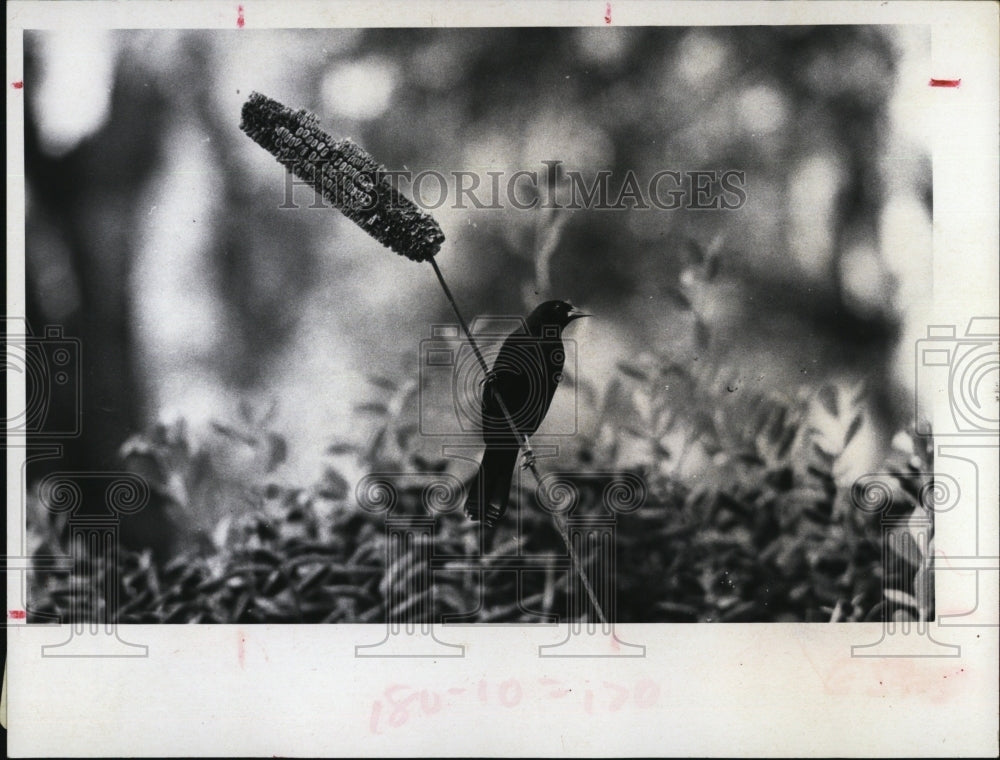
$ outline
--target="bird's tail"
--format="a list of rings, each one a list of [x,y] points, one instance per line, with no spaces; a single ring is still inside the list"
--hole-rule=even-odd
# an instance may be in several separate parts
[[[506,511],[512,479],[518,455],[518,448],[500,448],[488,446],[478,471],[470,486],[464,511],[471,520],[482,520],[487,527],[493,527]],[[485,512],[482,504],[486,505]]]

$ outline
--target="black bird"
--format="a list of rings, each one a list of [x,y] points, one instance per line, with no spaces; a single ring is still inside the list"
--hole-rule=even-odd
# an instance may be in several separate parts
[[[514,469],[523,435],[531,436],[538,428],[547,412],[562,375],[565,353],[562,337],[562,329],[574,320],[588,315],[577,310],[567,302],[554,300],[542,303],[528,316],[523,325],[505,339],[485,383],[482,402],[482,430],[486,448],[478,472],[471,485],[464,510],[471,520],[481,520],[489,527],[493,527],[506,511]],[[514,423],[517,435],[512,432],[496,396],[502,399]],[[482,508],[484,501],[486,505],[485,515]]]

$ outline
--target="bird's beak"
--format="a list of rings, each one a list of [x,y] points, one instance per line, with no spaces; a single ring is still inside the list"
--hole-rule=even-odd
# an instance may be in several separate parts
[[[593,316],[578,310],[574,307],[567,315],[567,323],[580,318]]]

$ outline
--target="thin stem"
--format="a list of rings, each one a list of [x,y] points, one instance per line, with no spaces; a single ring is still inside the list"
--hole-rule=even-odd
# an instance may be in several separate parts
[[[550,510],[550,515],[568,550],[571,560],[600,621],[604,626],[608,625],[606,617],[586,574],[582,564],[573,547],[565,526],[555,513]],[[451,291],[443,277],[435,258],[431,256],[429,260],[448,300],[451,305],[484,372],[488,375],[489,368],[468,325],[461,312]],[[537,483],[541,486],[541,480],[532,457],[528,436],[517,431],[512,417],[498,391],[493,389],[494,395],[511,431],[522,439],[528,466],[534,476]]]
[[[441,285],[464,331],[485,374],[489,376],[489,368],[476,342],[466,321],[461,313],[455,300],[438,266],[436,260],[432,257],[430,261]],[[514,424],[512,416],[508,410],[505,403],[499,393],[494,390],[494,395],[503,413],[508,426],[515,436],[519,435]],[[528,437],[520,433],[521,440],[527,454],[531,453]]]

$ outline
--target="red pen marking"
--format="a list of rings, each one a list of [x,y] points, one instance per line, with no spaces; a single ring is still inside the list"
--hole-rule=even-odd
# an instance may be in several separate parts
[[[955,88],[959,87],[961,83],[961,79],[941,79],[931,78],[929,81],[929,86],[936,87],[940,87]]]
[[[244,635],[241,633],[239,636],[237,656],[239,665],[242,670],[245,666],[245,644],[246,640]]]
[[[15,89],[23,89],[24,84],[23,81],[19,80],[17,81],[12,82],[12,87]]]
[[[17,620],[21,620],[26,618],[26,610],[15,609],[8,612],[8,616],[13,619]]]
[[[500,703],[506,707],[512,707],[517,705],[521,700],[523,692],[521,686],[516,679],[510,679],[500,684],[499,693]]]
[[[611,3],[609,1],[606,5],[606,10],[604,18],[605,23],[609,25],[612,23],[611,7]]]
[[[377,700],[373,703],[372,713],[369,720],[369,729],[372,734],[379,734],[378,725],[382,710],[382,705],[381,701]]]
[[[238,10],[237,22],[237,27],[241,29],[244,27],[245,23],[244,13],[244,9],[243,5],[239,5],[237,10]]]

